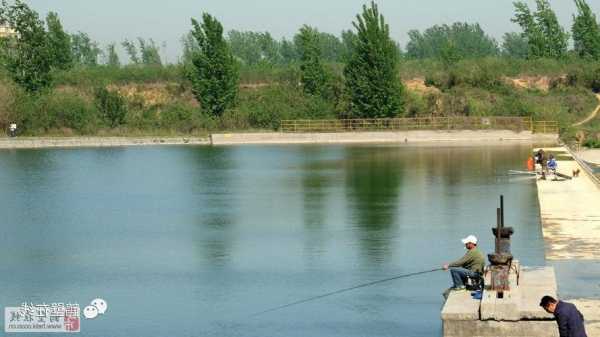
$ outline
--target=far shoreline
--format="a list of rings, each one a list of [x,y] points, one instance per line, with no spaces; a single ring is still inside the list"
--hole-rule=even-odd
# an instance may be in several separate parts
[[[37,149],[60,148],[93,148],[116,147],[130,147],[159,146],[210,145],[210,139],[207,137],[193,137],[171,136],[167,137],[155,136],[131,137],[110,137],[88,136],[81,136],[79,137],[18,137],[12,138],[6,137],[0,138],[0,150],[21,149]]]
[[[356,145],[377,144],[438,145],[442,144],[456,146],[485,146],[527,142],[532,143],[558,143],[558,134],[534,134],[528,131],[517,132],[504,130],[467,130],[445,131],[415,130],[416,131],[377,132],[306,133],[255,132],[243,133],[216,133],[206,137],[160,136],[113,137],[91,136],[69,137],[18,137],[14,138],[4,137],[0,138],[0,150],[21,149],[74,148],[131,147],[160,146],[197,146],[260,145]]]

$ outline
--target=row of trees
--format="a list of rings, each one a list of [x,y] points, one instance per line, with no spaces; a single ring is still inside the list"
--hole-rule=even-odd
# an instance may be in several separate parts
[[[401,57],[412,59],[438,58],[451,63],[459,59],[495,56],[505,56],[519,58],[563,58],[568,55],[569,38],[573,39],[573,53],[580,57],[600,60],[600,25],[595,15],[585,0],[574,0],[577,10],[573,17],[573,23],[570,35],[559,23],[555,13],[552,9],[548,0],[536,0],[536,8],[533,12],[525,2],[515,2],[515,17],[511,20],[521,26],[522,32],[505,33],[500,43],[485,33],[479,24],[473,24],[458,22],[451,25],[436,25],[423,31],[413,30],[408,32],[409,39],[404,52],[398,47]],[[272,64],[285,64],[300,61],[302,37],[300,32],[290,41],[286,39],[276,40],[267,32],[242,32],[233,30],[228,33],[228,41],[234,54],[243,64],[254,65],[262,62]],[[340,37],[331,34],[318,32],[318,42],[323,60],[330,62],[346,62],[350,54],[350,48],[355,37],[353,31],[343,31]]]
[[[353,117],[393,117],[403,110],[403,87],[398,75],[399,53],[396,43],[390,38],[389,27],[380,13],[376,4],[372,2],[370,6],[364,6],[362,14],[357,16],[353,24],[355,29],[349,43],[344,73],[346,93],[350,101],[349,112]],[[234,105],[238,90],[239,72],[232,45],[227,42],[223,34],[223,27],[215,18],[204,13],[202,23],[192,20],[193,28],[191,35],[193,39],[188,39],[186,52],[190,60],[186,67],[186,73],[192,85],[193,91],[205,112],[219,117],[229,108]],[[321,34],[317,29],[304,25],[295,38],[295,46],[300,64],[302,88],[307,95],[326,96],[329,79],[329,74],[324,64],[325,59],[323,53]]]
[[[106,60],[105,64],[112,66],[120,66],[120,61],[115,44],[109,44],[104,52],[84,31],[70,34],[64,30],[58,14],[51,12],[47,15],[45,22],[40,19],[39,15],[23,2],[18,0],[11,4],[3,0],[0,7],[0,24],[6,25],[12,28],[16,33],[13,37],[0,39],[0,61],[2,65],[12,76],[14,81],[27,91],[33,93],[47,87],[51,84],[53,70],[67,70],[76,66],[95,66],[99,64],[99,59],[103,54]],[[127,40],[122,43],[130,58],[131,63],[137,64],[158,65],[162,63],[159,54],[159,49],[152,39],[147,41],[139,37],[137,45],[133,42]]]
[[[525,2],[515,2],[516,14],[512,21],[520,25],[524,32],[520,36],[527,44],[527,57],[534,58],[563,58],[567,56],[570,36],[573,38],[574,46],[573,52],[577,55],[585,58],[600,59],[600,26],[595,15],[585,0],[574,0],[577,8],[577,13],[573,15],[573,24],[570,35],[565,30],[559,23],[555,13],[552,9],[548,0],[536,0],[536,10],[532,11]]]
[[[497,55],[502,52],[515,57],[536,58],[540,57],[559,58],[567,56],[569,36],[560,25],[547,0],[536,0],[536,10],[532,11],[524,2],[515,2],[516,16],[512,19],[523,28],[523,32],[506,34],[502,48],[476,24],[459,23],[431,27],[423,32],[411,31],[405,54],[391,38],[389,27],[374,2],[363,7],[363,11],[353,23],[353,30],[344,31],[340,38],[304,25],[292,40],[275,41],[269,33],[231,31],[226,35],[220,21],[208,14],[204,14],[201,21],[192,20],[192,31],[183,38],[183,68],[192,90],[205,113],[218,117],[235,105],[239,86],[239,66],[244,65],[298,63],[300,72],[301,86],[306,95],[332,99],[332,81],[343,81],[335,95],[344,97],[346,117],[392,117],[403,112],[403,89],[398,70],[401,57],[414,58],[438,58],[450,65],[461,59]],[[53,71],[67,70],[75,65],[94,66],[103,52],[85,33],[70,34],[64,31],[57,14],[51,12],[43,22],[36,13],[20,0],[10,4],[3,0],[0,9],[0,23],[7,24],[17,32],[15,37],[0,40],[0,61],[16,83],[30,93],[34,94],[51,85]],[[578,9],[572,30],[576,55],[587,58],[600,59],[600,29],[596,18],[585,0],[575,0]],[[124,41],[122,45],[133,64],[161,65],[160,49],[153,40],[138,39],[137,41]],[[120,66],[115,43],[106,48],[107,65]],[[331,62],[344,63],[343,78],[329,68]]]

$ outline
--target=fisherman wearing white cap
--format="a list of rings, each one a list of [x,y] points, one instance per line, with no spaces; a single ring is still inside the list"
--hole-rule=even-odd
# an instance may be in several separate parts
[[[485,263],[485,257],[479,250],[477,247],[477,239],[473,234],[461,240],[465,245],[467,252],[462,258],[452,263],[447,264],[443,266],[444,270],[450,270],[453,282],[453,287],[450,289],[457,290],[461,290],[465,289],[465,283],[467,278],[480,278],[483,274]]]

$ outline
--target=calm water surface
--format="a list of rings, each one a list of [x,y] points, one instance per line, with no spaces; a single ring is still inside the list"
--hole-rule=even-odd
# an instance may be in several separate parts
[[[506,195],[507,223],[517,228],[512,249],[524,265],[545,265],[535,184],[531,179],[506,177],[508,169],[522,169],[531,147],[522,145],[495,147],[317,146],[263,147],[183,147],[0,151],[0,306],[18,306],[23,302],[73,302],[85,306],[95,297],[105,298],[110,306],[104,317],[83,321],[80,336],[257,336],[441,336],[440,310],[442,303],[441,293],[449,286],[449,274],[440,272],[363,289],[252,318],[252,313],[330,291],[396,275],[430,269],[461,256],[465,252],[459,240],[470,233],[481,237],[483,250],[493,250],[490,228],[494,223],[499,194]]]

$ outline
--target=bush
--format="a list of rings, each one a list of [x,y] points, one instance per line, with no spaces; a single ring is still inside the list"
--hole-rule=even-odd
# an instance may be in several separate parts
[[[596,93],[600,93],[600,67],[591,73],[591,77],[589,81],[589,87]]]
[[[9,125],[13,120],[15,116],[13,116],[12,107],[16,93],[17,88],[16,88],[9,82],[0,80],[0,129],[0,133],[7,129]]]
[[[590,139],[586,141],[585,141],[583,145],[586,147],[591,148],[600,148],[600,139]]]
[[[199,109],[192,106],[180,103],[174,103],[174,104],[167,106],[160,110],[160,127],[168,130],[172,130],[185,133],[191,133],[195,131],[204,131],[213,130],[218,127],[218,120],[215,118],[201,112]]]
[[[49,123],[49,127],[58,129],[67,127],[80,133],[92,133],[97,129],[98,125],[97,111],[93,105],[81,96],[71,93],[60,93],[54,92],[41,98],[41,109],[46,111]]]
[[[70,135],[73,131],[79,134],[87,134],[94,133],[100,125],[96,108],[87,98],[77,93],[65,91],[51,91],[39,96],[33,95],[29,95],[21,91],[17,91],[11,109],[14,116],[14,121],[20,126],[19,128],[24,134],[29,135],[43,134],[55,130],[61,130]]]
[[[334,105],[330,102],[318,96],[306,95],[297,87],[284,85],[274,85],[269,87],[244,93],[240,96],[240,102],[236,111],[240,118],[247,118],[247,123],[251,128],[266,129],[278,129],[280,125],[280,121],[286,119],[318,119],[335,118],[336,114]]]
[[[95,103],[103,118],[108,123],[110,127],[114,128],[124,123],[127,112],[127,105],[125,99],[117,92],[112,92],[103,87],[96,89],[95,96]]]

